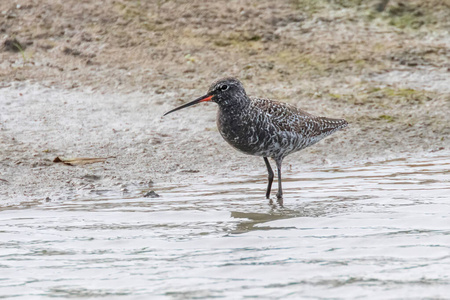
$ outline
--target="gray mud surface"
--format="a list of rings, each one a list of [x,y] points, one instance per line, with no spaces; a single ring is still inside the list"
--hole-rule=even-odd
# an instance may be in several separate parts
[[[341,166],[370,161],[380,161],[412,154],[416,155],[448,149],[450,129],[448,113],[450,109],[450,11],[448,1],[391,1],[382,13],[373,9],[377,1],[368,1],[361,4],[357,1],[248,1],[240,2],[218,1],[207,3],[200,1],[114,1],[90,2],[45,0],[38,3],[31,1],[1,1],[0,9],[0,199],[6,203],[49,200],[87,195],[93,191],[151,190],[154,182],[190,183],[257,171],[266,172],[262,159],[238,153],[225,143],[216,129],[214,104],[205,104],[162,118],[164,111],[204,94],[212,81],[224,76],[236,76],[242,80],[249,95],[275,99],[296,105],[314,114],[348,119],[350,126],[312,147],[288,157],[284,164],[285,168],[298,171],[320,165]],[[107,162],[78,166],[69,166],[53,162],[54,157],[105,157]],[[21,44],[14,49],[15,41]]]

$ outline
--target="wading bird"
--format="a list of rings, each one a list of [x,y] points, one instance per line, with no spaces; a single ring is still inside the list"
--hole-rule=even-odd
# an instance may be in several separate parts
[[[277,196],[278,200],[282,200],[282,194],[281,166],[284,158],[288,155],[312,145],[338,130],[344,128],[349,124],[343,119],[335,119],[315,116],[291,105],[266,99],[248,97],[242,83],[234,78],[226,78],[217,81],[210,86],[207,94],[193,101],[180,106],[167,112],[164,116],[178,110],[203,102],[211,101],[218,104],[217,125],[222,137],[232,146],[243,153],[263,157],[268,173],[268,184],[266,192],[266,198],[270,199],[270,195],[274,174],[269,162],[268,157],[272,158],[276,163],[278,178],[278,189]]]

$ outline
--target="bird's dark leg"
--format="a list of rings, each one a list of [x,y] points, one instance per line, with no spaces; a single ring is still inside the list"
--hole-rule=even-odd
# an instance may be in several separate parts
[[[278,191],[276,195],[278,200],[282,200],[282,187],[281,170],[282,158],[278,158],[276,159],[275,159],[277,167],[278,181]]]
[[[269,199],[270,199],[270,194],[273,181],[274,177],[274,174],[269,162],[267,158],[268,157],[264,157],[264,161],[266,165],[268,172],[268,184],[266,194],[266,198]]]

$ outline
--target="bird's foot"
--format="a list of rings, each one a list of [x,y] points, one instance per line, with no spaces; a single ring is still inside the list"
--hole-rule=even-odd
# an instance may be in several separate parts
[[[277,201],[278,205],[281,207],[283,207],[283,199],[282,198],[278,198]]]
[[[282,194],[277,193],[277,202],[282,208],[283,204],[283,199]]]
[[[277,198],[276,204],[277,202],[278,206],[283,207],[283,199],[281,198]],[[269,198],[268,201],[269,199],[269,205],[274,206],[272,207],[276,207],[276,205],[273,200]]]

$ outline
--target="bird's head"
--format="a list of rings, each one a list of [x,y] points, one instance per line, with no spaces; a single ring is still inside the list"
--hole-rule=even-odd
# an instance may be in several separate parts
[[[163,116],[178,110],[197,104],[203,102],[207,102],[211,101],[216,103],[222,107],[227,107],[236,106],[242,103],[249,101],[244,88],[242,84],[238,79],[234,78],[225,78],[217,81],[212,84],[209,89],[206,95],[166,112]]]

